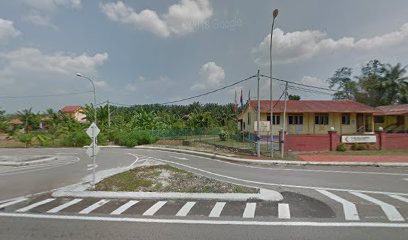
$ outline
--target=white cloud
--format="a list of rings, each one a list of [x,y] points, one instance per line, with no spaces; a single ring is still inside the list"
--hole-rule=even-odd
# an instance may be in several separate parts
[[[46,72],[54,74],[60,74],[71,75],[77,72],[90,73],[95,72],[96,67],[103,64],[108,58],[108,53],[98,53],[93,56],[84,53],[78,56],[73,56],[62,53],[56,53],[52,55],[48,55],[35,48],[21,48],[12,52],[0,53],[0,59],[5,61],[7,63],[3,71],[7,70],[16,73],[21,71],[28,72]]]
[[[98,53],[92,56],[85,53],[77,56],[73,56],[62,53],[56,53],[52,55],[43,54],[40,50],[33,48],[22,48],[17,50],[9,52],[0,52],[0,78],[3,85],[8,85],[16,83],[24,88],[26,83],[34,84],[36,81],[40,81],[44,79],[62,79],[73,78],[76,72],[80,72],[88,74],[96,73],[96,67],[102,65],[108,58],[108,53]],[[107,83],[103,82],[94,82],[100,87],[105,87]]]
[[[22,1],[33,9],[34,9],[45,12],[52,12],[56,10],[60,7],[68,7],[73,9],[77,9],[81,8],[81,0],[22,0]]]
[[[79,9],[82,7],[81,0],[19,0],[31,8],[28,15],[22,17],[23,20],[31,23],[38,26],[47,26],[56,29],[58,28],[52,23],[52,18],[56,13],[58,9],[62,8]]]
[[[328,85],[329,85],[327,81],[316,77],[306,76],[304,76],[300,82],[301,83],[307,85],[321,87],[328,87]]]
[[[201,66],[199,73],[201,80],[201,81],[194,84],[191,88],[191,90],[199,90],[212,89],[221,86],[225,78],[225,73],[223,68],[219,66],[214,62],[209,62]]]
[[[38,11],[34,10],[27,15],[28,16],[23,16],[23,18],[22,18],[24,21],[33,23],[34,25],[43,26],[47,26],[57,29],[57,27],[53,24],[49,15],[43,14]]]
[[[8,41],[9,39],[17,37],[17,36],[21,35],[21,32],[17,30],[14,26],[14,23],[11,21],[0,18],[0,43],[4,42],[3,43]]]
[[[399,30],[381,35],[369,38],[356,39],[352,37],[344,37],[337,40],[327,37],[327,34],[322,32],[309,30],[284,33],[281,29],[278,28],[274,30],[273,39],[273,59],[275,63],[285,64],[309,59],[317,55],[342,50],[347,50],[368,51],[404,43],[408,40],[408,23],[405,23]],[[270,33],[256,48],[252,49],[253,58],[256,64],[263,65],[269,65],[269,55]]]
[[[211,5],[208,0],[182,0],[178,3],[170,6],[166,14],[159,14],[152,10],[146,9],[137,13],[134,9],[120,1],[113,3],[100,4],[100,7],[103,13],[111,20],[131,25],[139,29],[151,32],[152,33],[161,37],[167,37],[175,35],[184,35],[193,32],[198,26],[206,21],[213,13]]]

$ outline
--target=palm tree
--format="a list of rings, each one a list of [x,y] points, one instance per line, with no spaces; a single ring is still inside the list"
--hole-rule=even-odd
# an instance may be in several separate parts
[[[24,123],[24,132],[27,133],[28,133],[29,129],[32,125],[35,119],[35,115],[32,111],[32,106],[31,108],[22,110],[23,111],[17,111],[17,115],[20,120]]]
[[[394,66],[387,64],[384,68],[384,84],[386,88],[386,92],[385,93],[387,101],[387,104],[398,104],[403,103],[408,101],[408,84],[407,79],[408,81],[408,76],[403,76],[406,74],[407,70],[406,71],[407,66],[404,67],[399,63]]]

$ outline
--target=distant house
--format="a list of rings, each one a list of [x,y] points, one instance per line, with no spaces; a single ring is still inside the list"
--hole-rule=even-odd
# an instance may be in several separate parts
[[[81,123],[85,123],[86,122],[85,117],[86,119],[86,115],[83,112],[83,108],[80,106],[65,106],[59,111],[61,112],[68,115],[71,118],[76,120]]]
[[[303,100],[299,101],[287,101],[286,112],[286,127],[288,134],[326,134],[332,127],[340,134],[349,134],[374,132],[374,113],[380,111],[374,108],[360,103],[348,100],[327,100],[323,101],[319,100]],[[257,108],[258,104],[257,100],[252,100],[247,102],[242,112],[238,117],[239,121],[239,127],[241,131],[249,133],[257,133]],[[260,130],[259,135],[264,136],[269,135],[270,123],[270,100],[260,100]],[[277,135],[279,131],[283,128],[283,123],[284,101],[273,101],[273,134]]]
[[[408,132],[408,104],[401,104],[399,105],[394,105],[380,106],[376,108],[380,111],[375,114],[375,125],[376,131],[381,126],[385,132],[392,133],[401,133]]]
[[[16,118],[12,119],[9,121],[9,124],[15,126],[22,125],[23,123],[20,119]]]

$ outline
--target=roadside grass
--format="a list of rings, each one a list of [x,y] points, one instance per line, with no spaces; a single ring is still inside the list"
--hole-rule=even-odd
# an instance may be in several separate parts
[[[152,166],[139,167],[107,178],[96,184],[95,191],[114,191],[147,192],[176,192],[199,193],[255,193],[259,192],[259,189],[247,187],[219,181],[209,178],[197,175],[190,172],[167,165],[156,165]]]

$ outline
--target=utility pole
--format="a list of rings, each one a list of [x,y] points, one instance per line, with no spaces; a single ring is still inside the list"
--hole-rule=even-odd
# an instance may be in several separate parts
[[[281,142],[282,140],[281,149],[281,158],[284,159],[285,140],[286,124],[286,116],[287,106],[288,88],[288,83],[287,80],[285,85],[284,100],[284,105],[283,120],[282,137]]]
[[[260,70],[258,70],[257,75],[257,97],[258,101],[257,108],[257,135],[256,133],[257,140],[256,138],[257,144],[257,157],[260,157],[260,143],[259,139],[260,129],[260,92]]]
[[[111,116],[110,107],[109,98],[107,101],[108,118],[108,128],[110,128],[111,122]]]

